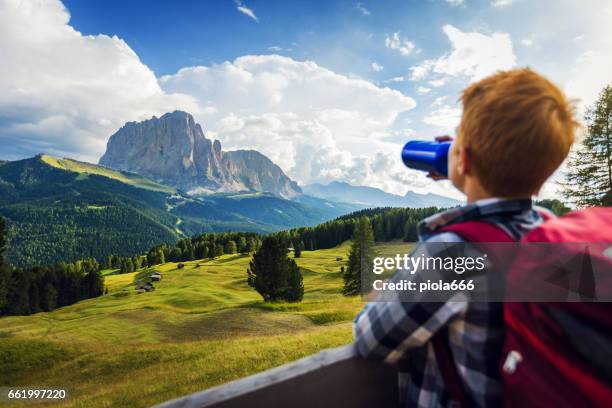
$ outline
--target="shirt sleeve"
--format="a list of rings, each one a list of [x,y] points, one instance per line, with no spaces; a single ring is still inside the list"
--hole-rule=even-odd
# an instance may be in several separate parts
[[[389,294],[385,293],[385,301],[375,300],[367,304],[355,319],[353,330],[356,348],[359,354],[364,357],[379,358],[391,362],[397,361],[407,349],[421,346],[427,343],[436,332],[445,325],[456,315],[466,310],[468,298],[464,293],[452,293],[411,291],[407,300],[405,293],[401,298],[389,299]],[[444,257],[446,251],[456,243],[466,243],[454,233],[446,232],[433,236],[425,242],[419,243],[410,256],[415,257]],[[432,270],[423,271],[417,269],[413,275],[407,270],[398,270],[388,281],[395,282],[408,278],[418,284],[424,280],[445,280],[458,277],[453,272]]]

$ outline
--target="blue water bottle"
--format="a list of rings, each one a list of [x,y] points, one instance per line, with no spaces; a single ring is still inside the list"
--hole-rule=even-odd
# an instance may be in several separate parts
[[[443,141],[410,141],[406,143],[402,150],[402,160],[407,167],[428,172],[436,172],[448,178],[448,151],[452,142],[445,140]]]

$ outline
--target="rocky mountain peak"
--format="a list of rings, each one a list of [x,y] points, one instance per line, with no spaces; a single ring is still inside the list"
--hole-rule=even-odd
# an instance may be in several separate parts
[[[101,158],[99,163],[104,166],[136,173],[152,179],[160,183],[172,186],[188,192],[199,193],[250,191],[262,191],[289,198],[302,192],[296,183],[288,178],[281,169],[265,156],[256,151],[241,151],[223,152],[220,141],[206,138],[202,128],[189,113],[178,110],[140,122],[129,122],[110,137],[105,154]]]

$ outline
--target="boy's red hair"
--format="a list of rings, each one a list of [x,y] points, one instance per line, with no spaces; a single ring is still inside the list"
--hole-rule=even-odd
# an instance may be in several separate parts
[[[530,69],[526,68],[497,73],[469,86],[462,93],[463,114],[458,133],[458,141],[468,149],[475,175],[490,194],[501,197],[529,196],[535,194],[568,155],[578,125],[574,118],[574,107],[556,85]]]

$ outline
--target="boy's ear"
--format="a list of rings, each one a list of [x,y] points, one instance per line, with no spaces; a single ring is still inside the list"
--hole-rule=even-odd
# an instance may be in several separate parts
[[[463,176],[471,174],[471,165],[469,148],[463,146],[459,146],[458,169],[459,174]]]

